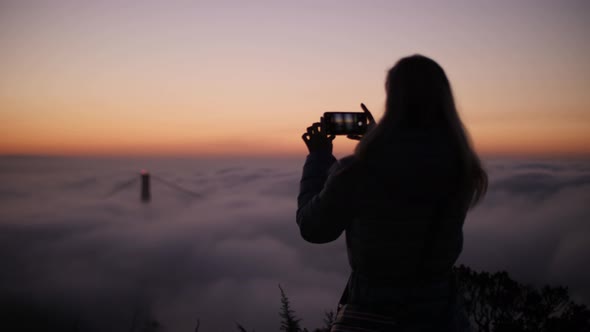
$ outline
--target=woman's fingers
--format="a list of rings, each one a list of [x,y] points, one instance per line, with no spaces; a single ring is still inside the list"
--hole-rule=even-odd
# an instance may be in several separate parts
[[[318,122],[314,123],[309,127],[307,129],[307,134],[312,135],[317,135],[318,133],[322,133],[323,135],[323,131],[321,129],[321,124]]]
[[[314,122],[311,126],[307,127],[306,132],[302,134],[301,138],[310,149],[316,149],[313,147],[322,146],[327,143],[331,148],[332,140],[336,137],[333,135],[328,136],[324,131],[320,122]]]
[[[373,123],[375,122],[374,118],[371,113],[368,109],[364,104],[365,103],[361,103],[360,105],[366,115],[369,122],[369,123]]]
[[[321,132],[321,124],[318,122],[315,123],[311,126],[313,127],[315,132],[317,133]]]

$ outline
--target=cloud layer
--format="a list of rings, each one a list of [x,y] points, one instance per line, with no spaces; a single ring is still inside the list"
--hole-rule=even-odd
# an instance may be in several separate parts
[[[347,277],[348,267],[343,239],[327,245],[309,245],[300,238],[295,222],[296,198],[302,160],[177,160],[21,158],[6,158],[0,164],[0,203],[0,260],[3,266],[0,272],[0,290],[7,302],[18,302],[42,312],[53,312],[88,328],[128,331],[135,320],[154,318],[169,330],[192,330],[199,317],[202,331],[233,330],[236,322],[260,331],[278,330],[279,282],[285,288],[304,325],[311,328],[320,326],[323,312],[334,308]],[[490,189],[485,201],[468,215],[465,227],[465,247],[459,261],[475,268],[493,271],[505,268],[520,281],[538,284],[548,283],[567,285],[576,299],[590,303],[590,269],[585,262],[590,256],[589,236],[590,164],[586,161],[532,161],[494,160],[487,163],[491,178]],[[148,168],[152,173],[152,200],[148,205],[140,202],[137,169]]]

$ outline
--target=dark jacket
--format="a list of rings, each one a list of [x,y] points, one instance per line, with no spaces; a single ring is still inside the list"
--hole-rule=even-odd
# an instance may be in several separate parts
[[[462,249],[462,228],[468,206],[468,195],[460,188],[459,165],[455,154],[443,134],[414,131],[400,131],[392,140],[394,144],[362,161],[353,156],[337,161],[331,154],[315,152],[307,157],[303,170],[298,199],[297,221],[303,239],[313,243],[323,243],[334,241],[345,231],[349,262],[353,272],[348,286],[349,294],[347,302],[380,308],[392,305],[406,297],[408,292],[419,297],[447,296],[449,291],[448,283],[453,266]]]

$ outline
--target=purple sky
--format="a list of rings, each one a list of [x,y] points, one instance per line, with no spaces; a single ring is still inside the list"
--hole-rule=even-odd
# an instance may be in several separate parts
[[[590,6],[587,1],[177,1],[54,1],[1,1],[0,6],[0,71],[0,128],[5,137],[0,144],[0,153],[59,154],[193,154],[296,155],[305,152],[299,134],[325,111],[359,111],[358,104],[364,101],[379,119],[383,111],[385,72],[401,57],[419,52],[433,58],[448,72],[463,117],[479,150],[487,154],[589,154],[590,126],[589,108],[590,46],[586,41],[589,28]],[[353,143],[342,140],[335,147],[340,154],[351,151]]]

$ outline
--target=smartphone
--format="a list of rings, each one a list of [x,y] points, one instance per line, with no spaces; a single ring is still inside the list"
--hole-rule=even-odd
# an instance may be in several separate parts
[[[365,112],[325,112],[323,116],[323,121],[322,125],[327,135],[363,135],[367,129],[367,118]]]

